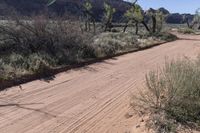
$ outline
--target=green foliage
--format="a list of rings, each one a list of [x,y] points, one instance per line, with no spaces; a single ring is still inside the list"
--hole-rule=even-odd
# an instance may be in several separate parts
[[[123,51],[127,51],[129,50],[138,48],[138,44],[139,44],[137,40],[138,37],[136,36],[132,36],[132,34],[130,33],[118,33],[106,32],[108,33],[103,33],[97,36],[96,37],[93,44],[91,45],[93,46],[95,50],[95,54],[97,57],[108,56],[113,55],[119,53]]]
[[[189,28],[182,28],[178,29],[178,32],[184,34],[195,34],[195,31],[193,29]]]
[[[104,8],[105,10],[104,17],[106,21],[107,22],[111,23],[113,18],[113,15],[116,11],[116,9],[111,7],[111,5],[107,4],[109,3],[104,2]]]
[[[158,11],[157,10],[155,15],[156,15],[157,24],[156,29],[157,27],[157,32],[160,32],[162,30],[165,16],[164,15],[162,12]]]
[[[84,3],[83,7],[88,11],[90,11],[92,9],[92,5],[90,1],[88,0]]]
[[[143,14],[142,13],[142,8],[138,5],[137,4],[133,6],[128,10],[127,11],[125,14],[125,17],[129,19],[128,20],[132,22],[136,21],[141,22],[144,18]]]
[[[192,29],[196,29],[194,28],[200,29],[200,9],[199,7],[196,11],[193,19],[191,23],[189,20],[189,19],[185,14],[183,18],[184,20],[185,23],[186,21],[188,28]]]
[[[94,58],[94,55],[92,47],[88,45],[91,36],[90,34],[82,33],[79,28],[79,24],[77,22],[53,21],[49,20],[45,18],[36,18],[36,20],[32,20],[31,22],[21,21],[17,23],[13,22],[6,25],[2,24],[0,26],[0,38],[1,36],[0,45],[0,71],[4,71],[4,75],[1,75],[3,79],[8,79],[18,77],[25,74],[42,73],[48,70],[56,67],[60,67],[64,65],[70,65],[79,62],[88,58]]]
[[[90,31],[91,30],[90,23],[94,24],[93,25],[94,34],[96,31],[95,18],[93,13],[92,10],[93,7],[91,2],[89,1],[91,0],[86,0],[84,4],[83,5],[84,10],[83,11],[84,18],[85,24],[84,25],[85,27],[85,31]]]
[[[147,12],[147,16],[149,16],[151,18],[149,23],[152,24],[151,31],[154,32],[161,32],[162,30],[165,17],[164,15],[161,11],[157,10],[150,10]]]
[[[189,123],[193,123],[192,126],[200,124],[200,116],[199,114],[200,106],[200,58],[199,56],[198,59],[194,61],[190,61],[189,59],[184,59],[170,62],[165,64],[164,68],[159,71],[153,71],[149,73],[146,77],[146,86],[147,86],[145,91],[141,93],[139,100],[140,106],[151,111],[153,116],[159,114],[159,117],[156,123],[153,122],[154,126],[162,126],[162,124],[158,124],[159,121],[167,121],[164,123],[171,121],[175,126],[179,123],[184,125]],[[171,132],[171,127],[169,131],[168,129],[164,132]],[[164,127],[156,127],[157,129],[161,129]],[[154,117],[152,121],[155,121]],[[168,125],[170,124],[165,124]]]
[[[133,37],[133,34],[129,32],[125,33],[121,32],[117,33],[107,32],[99,35],[94,38],[94,42],[92,43],[92,47],[94,47],[95,55],[97,57],[107,56],[112,55],[125,51],[136,50],[137,48],[137,50],[151,46],[152,46],[162,41],[171,41],[176,39],[176,36],[166,33],[162,33],[154,35],[153,36],[148,34],[149,35],[134,35]]]
[[[165,41],[173,41],[177,39],[177,36],[173,35],[175,34],[172,34],[165,32],[156,32],[158,33],[150,34],[149,35],[157,38],[158,39]]]
[[[200,22],[200,8],[198,8],[195,13],[194,20],[193,19],[194,22],[199,24]]]

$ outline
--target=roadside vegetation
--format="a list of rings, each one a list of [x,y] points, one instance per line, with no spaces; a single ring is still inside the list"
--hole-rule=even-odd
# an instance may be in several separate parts
[[[9,80],[20,77],[24,75],[29,75],[39,73],[43,74],[51,69],[55,69],[70,65],[79,64],[87,61],[94,60],[97,58],[111,56],[121,53],[140,49],[164,42],[169,41],[175,40],[176,36],[166,33],[155,34],[134,35],[130,32],[125,33],[121,32],[104,32],[93,35],[92,33],[88,32],[82,32],[79,26],[81,24],[76,21],[52,21],[48,19],[43,16],[37,16],[34,20],[28,21],[12,21],[8,23],[4,24],[0,24],[0,35],[1,39],[0,44],[0,60],[1,80]]]
[[[178,32],[184,34],[195,34],[195,30],[194,30],[190,28],[182,28],[178,29]]]
[[[169,33],[163,28],[165,16],[161,11],[152,9],[144,12],[141,7],[137,4],[137,0],[132,2],[130,7],[123,16],[121,24],[113,22],[113,16],[116,10],[106,1],[104,1],[104,14],[103,18],[100,22],[96,22],[95,15],[92,10],[93,6],[89,0],[86,0],[82,6],[82,14],[80,18],[70,19],[56,18],[50,19],[47,14],[26,19],[22,16],[16,16],[20,18],[3,21],[0,25],[0,83],[22,77],[26,75],[45,74],[52,70],[74,65],[106,57],[110,57],[118,54],[136,50],[140,50],[178,39],[175,35]],[[133,106],[138,108],[150,114],[147,126],[160,133],[167,132],[176,132],[186,128],[199,129],[200,121],[200,56],[197,60],[193,61],[186,59],[170,62],[166,62],[164,68],[149,73],[146,77],[146,90],[140,93],[139,97],[134,98],[134,102]],[[191,23],[186,17],[187,28],[179,28],[178,32],[185,34],[196,34],[196,30],[200,28],[200,14],[198,9],[194,19]],[[50,0],[47,6],[51,6],[56,0]]]
[[[69,65],[75,63],[81,62],[84,58],[94,58],[93,49],[89,46],[91,34],[82,33],[78,26],[77,22],[51,21],[42,16],[37,16],[34,20],[28,21],[13,21],[9,23],[3,24],[0,25],[0,33],[1,37],[0,46],[0,70],[5,73],[0,76],[4,79],[9,79],[16,78],[25,74],[41,73],[50,69],[55,68],[59,66]]]
[[[149,120],[147,121],[147,125],[149,128],[153,128],[156,132],[161,133],[170,133],[175,132],[173,133],[179,132],[185,130],[198,130],[200,123],[200,87],[200,57],[195,61],[188,59],[184,59],[174,60],[170,62],[168,60],[163,68],[156,71],[153,71],[146,75],[146,86],[144,91],[141,91],[139,96],[133,98],[133,104],[134,108],[138,108],[143,111],[149,114]]]
[[[71,17],[69,16],[70,19],[62,18],[55,18],[51,19],[46,15],[35,16],[30,18],[26,18],[17,14],[11,20],[9,19],[0,23],[0,83],[19,78],[25,75],[46,74],[53,69],[57,69],[69,66],[74,65],[104,57],[109,57],[121,53],[147,48],[162,43],[175,40],[177,37],[162,30],[164,21],[164,17],[161,12],[152,10],[145,13],[142,12],[142,8],[136,3],[138,1],[133,2],[131,6],[124,15],[124,19],[123,23],[113,23],[113,14],[115,13],[115,9],[106,1],[104,3],[104,15],[102,21],[97,23],[95,20],[95,15],[92,10],[93,6],[89,0],[86,0],[82,7],[82,15],[80,19]],[[55,1],[50,1],[46,6],[51,6]],[[149,18],[149,20],[145,20],[145,16]]]
[[[188,26],[180,27],[178,28],[178,32],[182,34],[192,34],[196,35],[194,34],[199,34],[200,26],[200,9],[197,9],[193,19],[192,21],[189,21],[189,17],[188,19],[186,14],[183,19],[184,19],[184,20],[187,25]]]

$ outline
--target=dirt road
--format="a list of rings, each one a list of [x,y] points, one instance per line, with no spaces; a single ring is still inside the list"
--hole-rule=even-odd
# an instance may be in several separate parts
[[[126,113],[130,112],[129,101],[131,93],[135,93],[138,89],[143,89],[144,79],[145,73],[150,70],[155,69],[159,66],[163,65],[165,58],[169,59],[186,56],[190,58],[195,58],[200,52],[200,36],[192,36],[186,37],[182,36],[184,39],[173,42],[167,43],[157,47],[143,51],[129,54],[114,58],[79,69],[71,70],[57,75],[48,79],[37,80],[20,86],[23,88],[17,87],[10,88],[6,91],[1,92],[0,99],[0,132],[3,133],[77,133],[83,133],[87,132],[92,133],[114,133],[137,132],[145,132],[140,124],[140,118],[135,114],[130,118],[126,118]]]

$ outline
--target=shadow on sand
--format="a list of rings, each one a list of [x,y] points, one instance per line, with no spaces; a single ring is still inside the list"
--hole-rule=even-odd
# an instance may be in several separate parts
[[[188,38],[179,38],[179,40],[180,40],[193,41],[200,41],[200,39],[196,39]]]
[[[23,104],[13,103],[6,103],[4,104],[0,104],[0,110],[1,108],[12,107],[16,107],[16,108],[28,110],[40,113],[50,117],[56,117],[56,115],[50,113],[41,109],[37,109],[29,107],[26,106],[28,106],[42,104],[44,103],[27,103]],[[0,118],[1,116],[2,115],[4,114],[0,114]]]
[[[162,42],[160,43],[156,43],[156,44],[141,48],[137,49],[133,49],[129,51],[125,52],[119,53],[112,55],[109,56],[92,59],[87,61],[72,65],[67,66],[60,68],[48,70],[42,73],[39,73],[31,75],[25,75],[19,78],[14,79],[1,82],[0,83],[0,91],[2,91],[6,89],[7,88],[19,85],[25,83],[35,80],[39,79],[48,83],[55,79],[55,75],[62,72],[67,72],[67,71],[72,69],[74,70],[78,70],[85,69],[94,72],[98,71],[94,69],[89,66],[90,64],[99,63],[103,63],[113,65],[115,64],[106,61],[107,59],[112,60],[117,60],[117,58],[116,57],[131,53],[141,51],[159,46],[168,42]],[[174,40],[170,40],[172,41],[167,41],[169,42],[176,41]]]

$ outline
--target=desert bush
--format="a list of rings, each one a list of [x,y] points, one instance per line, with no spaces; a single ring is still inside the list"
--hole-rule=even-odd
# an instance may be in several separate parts
[[[195,31],[193,29],[189,28],[182,28],[178,30],[179,33],[186,34],[195,34]]]
[[[164,32],[156,32],[158,33],[150,34],[149,35],[149,36],[153,36],[157,38],[158,39],[166,41],[172,41],[177,39],[177,36],[174,35],[170,33]]]
[[[158,71],[153,71],[146,75],[146,87],[145,91],[141,92],[139,97],[136,98],[134,104],[142,108],[151,112],[150,120],[148,124],[155,128],[157,132],[169,132],[176,131],[179,124],[192,126],[197,128],[200,123],[200,65],[200,58],[195,61],[188,60],[190,59],[185,59],[169,62],[165,64],[164,68]]]
[[[10,67],[11,72],[16,73],[15,69],[21,69],[22,71],[26,71],[30,73],[36,73],[43,72],[46,68],[46,70],[64,65],[70,65],[84,60],[88,58],[93,58],[95,57],[93,48],[89,45],[88,45],[92,37],[92,35],[88,33],[82,33],[78,22],[74,21],[56,20],[57,21],[51,20],[43,16],[37,16],[32,21],[26,20],[22,20],[10,21],[7,23],[0,24],[0,47],[1,61],[0,68]],[[5,71],[7,69],[2,69]]]
[[[44,66],[42,69],[41,65],[46,66],[45,70],[46,69],[47,70],[54,67],[56,63],[56,60],[52,57],[51,59],[49,56],[45,56],[45,54],[37,53],[30,54],[26,56],[22,54],[16,53],[9,53],[11,54],[1,56],[0,64],[0,68],[3,72],[4,74],[0,76],[5,79],[16,78],[22,75],[27,74],[38,73],[44,71]]]
[[[111,56],[119,53],[142,48],[147,46],[146,43],[153,45],[155,40],[158,42],[166,36],[161,34],[158,38],[162,38],[160,40],[155,37],[153,38],[145,35],[142,37],[139,35],[134,35],[130,32],[125,33],[121,32],[117,32],[101,33],[95,36],[90,33],[81,31],[80,23],[74,20],[67,20],[57,19],[51,20],[44,16],[37,16],[31,20],[25,19],[21,20],[19,19],[13,20],[9,20],[4,23],[0,23],[0,57],[1,61],[0,66],[0,71],[4,71],[4,74],[0,75],[1,79],[7,79],[19,77],[22,75],[27,74],[44,73],[48,70],[62,67],[68,65],[78,64],[79,63],[100,57]],[[143,38],[140,40],[138,39]]]
[[[78,22],[62,21],[53,21],[47,19],[47,18],[42,17],[38,17],[31,21],[21,21],[19,20],[10,24],[6,25],[1,25],[0,28],[0,33],[3,37],[2,36],[3,42],[4,44],[7,43],[8,45],[1,45],[1,49],[8,50],[17,51],[21,51],[25,53],[25,51],[28,53],[32,53],[40,51],[44,51],[52,55],[55,55],[57,51],[64,48],[65,49],[74,49],[78,50],[83,47],[81,45],[85,45],[88,38],[87,39],[84,33],[83,35],[79,28],[79,24],[76,23]]]
[[[94,40],[91,47],[93,47],[94,51],[96,57],[107,56],[112,55],[125,51],[129,51],[135,49],[139,49],[147,47],[151,45],[155,45],[157,43],[163,42],[176,40],[177,38],[175,35],[168,33],[163,32],[159,33],[153,33],[155,34],[150,33],[141,35],[134,35],[130,32],[125,33],[121,32],[115,33],[109,32],[105,32],[107,33],[102,33],[94,37]]]
[[[94,38],[94,43],[93,41],[92,48],[93,46],[95,50],[95,54],[97,57],[113,55],[122,51],[125,51],[138,48],[140,46],[138,46],[139,44],[137,40],[138,38],[138,36],[134,36],[130,33],[124,33],[120,32],[118,33],[106,32],[108,33],[103,33],[99,35]]]

